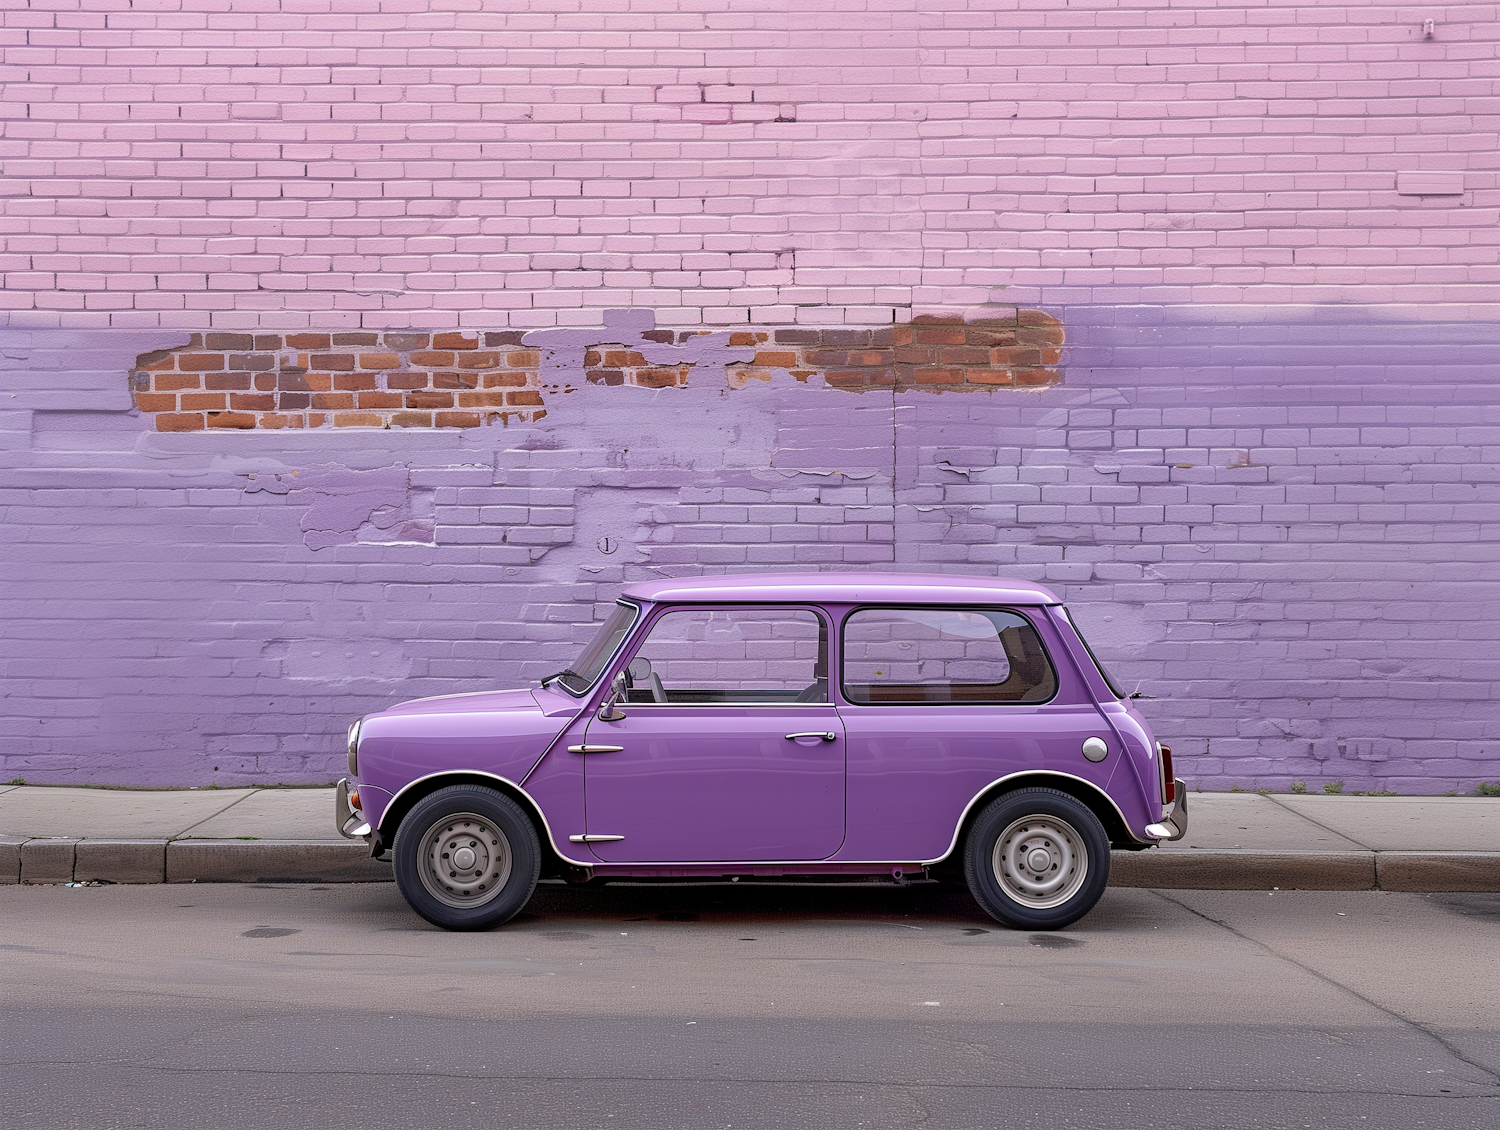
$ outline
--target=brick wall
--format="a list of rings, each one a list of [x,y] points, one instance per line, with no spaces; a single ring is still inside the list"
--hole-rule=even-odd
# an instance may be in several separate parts
[[[542,391],[548,385],[542,371],[543,344],[518,331],[398,333],[191,334],[185,347],[139,355],[130,376],[135,407],[153,417],[157,431],[178,431],[344,427],[463,428],[533,422],[545,416]],[[730,385],[771,380],[779,373],[849,391],[918,390],[937,393],[1037,387],[1058,382],[1064,331],[1059,320],[1039,310],[1021,310],[977,320],[931,314],[892,328],[782,329],[734,332],[726,340],[747,359],[726,366]],[[656,388],[685,386],[696,361],[677,361],[659,350],[650,361],[640,349],[688,345],[707,332],[641,329],[635,342],[604,342],[616,332],[605,326],[584,356],[584,382]]]
[[[625,579],[709,571],[881,567],[1029,577],[1059,589],[1201,785],[1460,791],[1500,777],[1497,536],[1500,197],[1495,10],[1487,4],[1184,3],[764,0],[738,4],[422,0],[377,11],[361,0],[142,3],[34,0],[0,9],[0,613],[0,778],[142,784],[331,780],[348,718],[400,698],[509,684],[558,668]]]
[[[1033,578],[1065,597],[1118,677],[1132,689],[1197,786],[1220,788],[1344,782],[1346,790],[1465,791],[1500,778],[1500,666],[1487,658],[1500,642],[1500,486],[1490,454],[1500,445],[1500,318],[1492,311],[1255,308],[1069,308],[1062,383],[985,395],[933,395],[905,387],[851,394],[787,371],[733,385],[727,353],[696,363],[686,384],[592,383],[589,338],[631,337],[617,324],[542,347],[545,416],[521,427],[163,432],[129,404],[124,373],[137,355],[179,337],[7,330],[0,344],[0,613],[0,779],[179,784],[331,780],[339,773],[342,733],[351,717],[404,698],[516,684],[563,666],[627,579],[780,568],[894,568]]]
[[[233,5],[207,0],[121,8],[109,0],[32,0],[0,10],[1,304],[24,324],[282,332],[596,325],[602,308],[656,309],[662,326],[892,324],[916,313],[984,304],[1491,301],[1499,274],[1495,10],[1492,4],[1300,3],[1205,0],[1121,5],[1113,0],[892,0],[880,3],[768,0],[728,8],[685,0],[625,5],[597,0],[489,0],[479,7],[424,0],[377,12],[358,0]],[[1457,195],[1405,194],[1400,176],[1420,170],[1458,173]]]

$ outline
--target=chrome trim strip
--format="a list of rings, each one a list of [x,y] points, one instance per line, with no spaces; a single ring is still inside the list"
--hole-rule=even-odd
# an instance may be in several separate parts
[[[568,752],[579,754],[618,752],[623,751],[625,747],[616,745],[588,744],[567,746]]]
[[[642,621],[642,604],[631,598],[622,596],[615,601],[617,607],[622,606],[631,608],[635,613],[614,651],[610,653],[600,670],[600,674],[581,691],[575,692],[562,683],[558,684],[566,694],[576,699],[583,700],[588,698],[599,684],[599,682],[619,658],[623,650],[631,641]]]
[[[1134,833],[1119,806],[1106,791],[1094,783],[1075,775],[1053,770],[1022,770],[992,781],[976,793],[960,814],[949,847],[942,855],[930,860],[921,861],[928,864],[939,862],[951,856],[957,845],[959,833],[969,813],[981,797],[997,786],[1015,778],[1025,776],[1037,776],[1063,778],[1081,783],[1108,801],[1128,833],[1135,839]]]
[[[699,861],[632,861],[615,865],[628,868],[648,867],[717,869],[722,874],[722,868],[772,866],[794,867],[801,865],[832,866],[849,865],[853,866],[909,864],[926,866],[946,860],[953,852],[964,820],[979,798],[995,786],[1017,777],[1028,776],[1046,776],[1072,779],[1086,785],[1107,799],[1129,832],[1129,825],[1115,801],[1095,784],[1073,775],[1051,770],[1027,770],[1010,774],[991,782],[978,792],[960,814],[949,848],[942,854],[925,860],[850,860],[822,859]],[[528,793],[513,781],[495,774],[474,770],[444,770],[413,780],[396,793],[384,809],[388,813],[403,794],[423,782],[443,777],[464,776],[483,777],[498,781],[515,789],[528,801],[541,819],[551,844],[563,862],[597,871],[602,863],[596,859],[585,861],[569,857],[557,845],[557,841],[543,810]]]
[[[496,774],[475,770],[456,770],[448,769],[425,775],[409,782],[394,794],[382,813],[382,830],[384,817],[392,810],[397,800],[413,788],[425,782],[444,777],[469,776],[486,778],[500,782],[516,790],[531,806],[541,820],[552,848],[564,862],[580,867],[593,868],[598,860],[579,860],[566,855],[557,845],[557,840],[541,807],[527,791],[514,781]]]
[[[625,836],[615,835],[593,834],[569,835],[569,841],[575,843],[615,842],[623,840]]]
[[[619,705],[635,710],[641,708],[686,707],[695,708],[718,707],[755,708],[777,708],[781,709],[805,707],[820,707],[831,708],[836,705],[832,702],[735,702],[731,701],[717,702],[667,702],[663,703],[651,702],[621,702]]]

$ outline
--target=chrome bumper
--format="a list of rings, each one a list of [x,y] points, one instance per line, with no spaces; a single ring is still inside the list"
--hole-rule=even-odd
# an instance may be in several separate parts
[[[1174,799],[1171,807],[1161,821],[1147,825],[1144,830],[1146,835],[1157,841],[1174,841],[1185,837],[1188,825],[1187,785],[1180,779],[1174,779]]]
[[[361,813],[353,809],[349,801],[350,785],[348,778],[338,780],[335,791],[335,822],[340,834],[349,839],[363,839],[370,834],[370,826]]]

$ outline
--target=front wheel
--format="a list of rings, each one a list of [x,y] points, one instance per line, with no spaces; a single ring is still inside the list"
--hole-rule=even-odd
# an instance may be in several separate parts
[[[460,931],[485,929],[506,922],[522,909],[533,895],[539,875],[540,846],[534,827],[516,802],[489,787],[464,784],[442,788],[419,801],[400,823],[392,855],[396,882],[412,908],[429,922],[446,929]]]
[[[964,847],[965,879],[979,905],[1000,923],[1015,929],[1048,930],[1067,927],[1095,906],[1107,884],[1110,860],[1108,836],[1096,815],[1078,799],[1051,788],[1023,788],[999,797],[983,810],[970,829]]]

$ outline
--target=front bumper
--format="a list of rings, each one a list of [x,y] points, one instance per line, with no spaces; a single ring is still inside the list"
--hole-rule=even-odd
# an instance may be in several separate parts
[[[370,825],[361,812],[353,808],[350,801],[350,781],[345,778],[338,781],[335,791],[335,822],[340,834],[349,839],[364,839],[370,835]]]
[[[1148,825],[1144,830],[1146,835],[1157,841],[1174,841],[1185,837],[1188,825],[1188,813],[1187,790],[1185,783],[1180,779],[1174,779],[1174,797],[1172,805],[1161,821]]]

